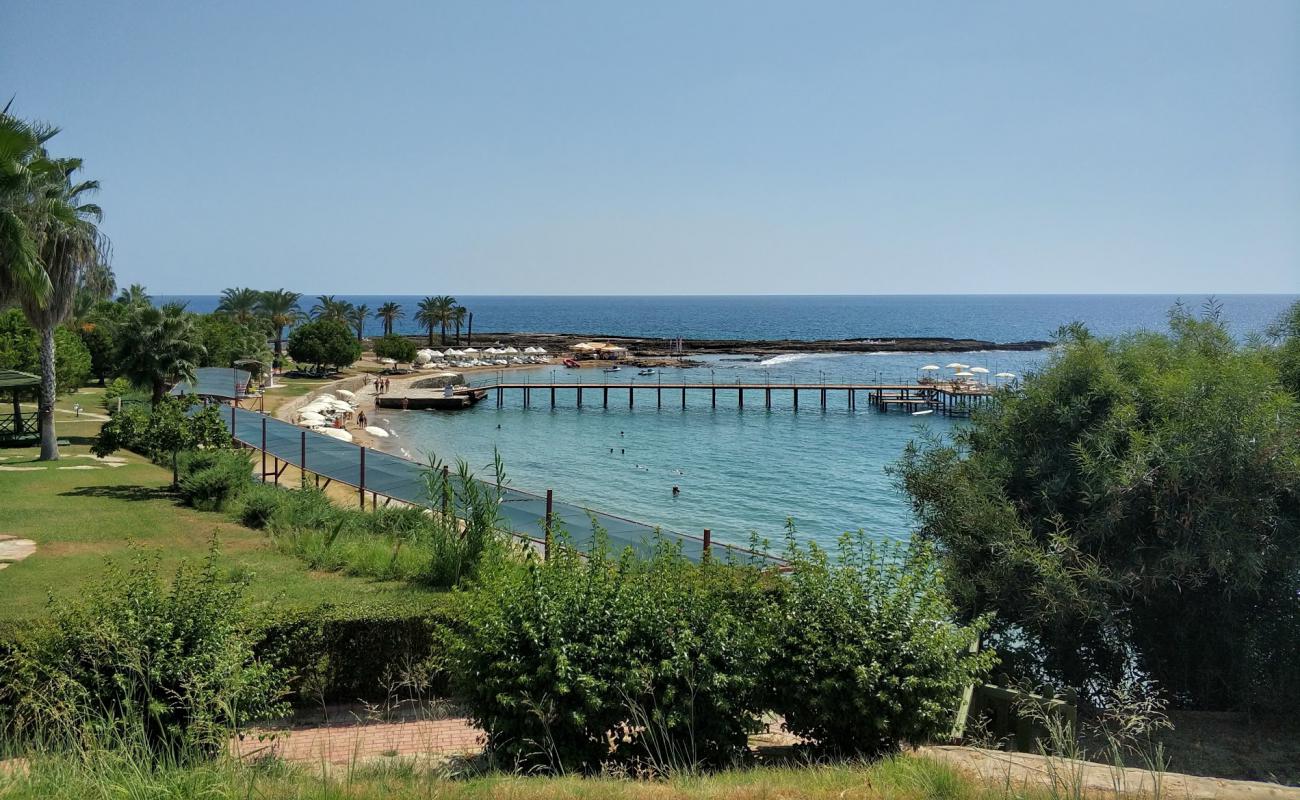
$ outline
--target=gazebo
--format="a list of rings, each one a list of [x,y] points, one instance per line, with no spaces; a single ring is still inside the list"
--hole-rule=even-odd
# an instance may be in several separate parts
[[[19,396],[22,391],[38,387],[41,381],[39,377],[25,372],[4,369],[0,371],[0,392],[7,390],[11,393],[12,403],[12,414],[0,414],[0,443],[15,443],[29,439],[39,438],[39,412],[34,412],[24,418],[21,409]]]

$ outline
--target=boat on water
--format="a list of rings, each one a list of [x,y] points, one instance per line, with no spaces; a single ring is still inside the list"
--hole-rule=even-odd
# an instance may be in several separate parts
[[[640,370],[637,374],[641,376],[647,376],[656,374],[656,370],[652,368],[646,368]]]
[[[621,367],[617,366],[613,366],[611,367],[607,367],[603,369],[603,372],[608,373],[616,372],[621,371]]]
[[[570,358],[565,358],[562,363],[565,368],[580,368],[580,364],[574,359]]]

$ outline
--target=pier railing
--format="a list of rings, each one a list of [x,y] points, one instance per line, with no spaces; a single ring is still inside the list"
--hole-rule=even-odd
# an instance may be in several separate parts
[[[236,444],[259,452],[261,479],[278,484],[286,470],[292,466],[321,489],[337,483],[356,490],[359,505],[373,508],[395,502],[433,509],[438,502],[430,498],[429,477],[431,466],[310,431],[256,411],[231,406],[221,415]],[[642,555],[649,555],[657,538],[680,544],[684,555],[698,562],[709,557],[778,564],[783,560],[770,555],[713,540],[707,528],[702,536],[680,533],[574,503],[556,501],[550,489],[544,495],[479,481],[501,495],[502,532],[545,549],[562,530],[576,547],[589,550],[595,543],[598,531],[603,532],[610,547],[618,551],[628,547]],[[446,471],[445,476],[457,490],[458,477]]]

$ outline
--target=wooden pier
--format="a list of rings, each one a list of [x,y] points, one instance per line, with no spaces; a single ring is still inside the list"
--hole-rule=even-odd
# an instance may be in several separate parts
[[[663,409],[665,400],[686,409],[688,393],[695,397],[707,393],[712,408],[717,408],[720,394],[725,402],[734,401],[738,409],[745,409],[747,398],[754,408],[760,400],[764,409],[771,410],[773,397],[790,396],[794,412],[811,404],[825,411],[832,402],[841,403],[849,410],[857,410],[860,399],[865,398],[867,406],[882,412],[898,409],[911,413],[927,410],[951,416],[968,416],[973,409],[993,396],[993,387],[942,383],[927,384],[811,383],[667,383],[630,381],[589,383],[575,382],[502,382],[479,387],[489,393],[495,392],[497,408],[503,407],[508,392],[519,392],[524,408],[533,407],[539,395],[553,408],[558,406],[557,391],[573,392],[578,409],[597,401],[602,408],[609,408],[612,393],[617,404],[625,398],[628,408],[636,408],[638,397],[652,400],[656,409]]]

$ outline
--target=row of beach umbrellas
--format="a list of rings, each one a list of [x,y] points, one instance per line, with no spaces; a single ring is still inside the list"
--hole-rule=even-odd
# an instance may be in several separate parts
[[[957,362],[953,362],[943,367],[933,364],[920,367],[921,372],[935,372],[945,368],[955,370],[954,377],[965,378],[972,378],[990,373],[989,369],[979,366],[973,366]],[[999,372],[994,374],[994,378],[1012,379],[1017,377],[1015,373],[1007,372]]]

